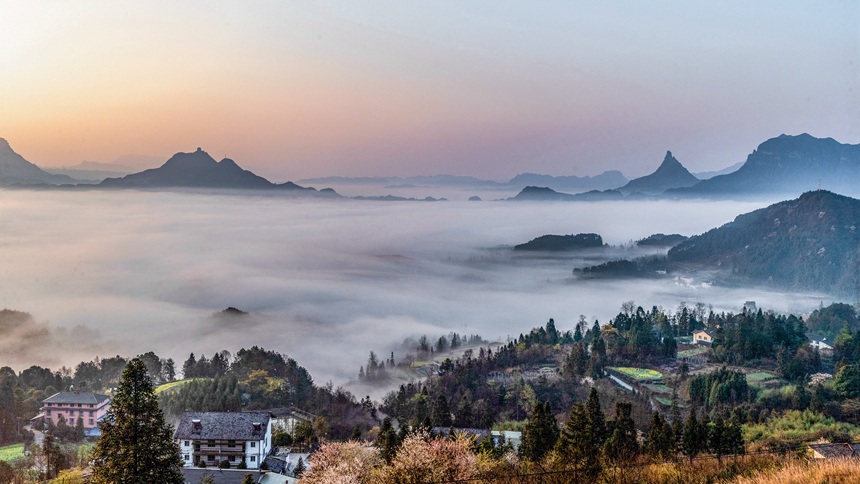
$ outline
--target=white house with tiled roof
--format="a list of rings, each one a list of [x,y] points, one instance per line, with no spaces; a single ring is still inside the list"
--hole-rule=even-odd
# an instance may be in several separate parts
[[[40,414],[44,419],[46,423],[50,421],[56,426],[62,417],[68,425],[72,426],[76,425],[77,419],[81,417],[84,430],[97,428],[98,422],[110,409],[110,397],[102,394],[79,392],[59,392],[43,400]]]
[[[182,415],[174,436],[180,448],[180,453],[186,467],[194,466],[199,462],[204,462],[207,467],[216,467],[223,461],[229,462],[231,468],[235,468],[243,461],[248,469],[257,469],[272,450],[272,425],[271,414],[267,412],[187,412]]]

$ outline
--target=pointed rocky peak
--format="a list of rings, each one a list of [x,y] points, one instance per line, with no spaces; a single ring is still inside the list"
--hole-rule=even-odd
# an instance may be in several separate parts
[[[654,174],[674,173],[678,173],[682,175],[688,175],[691,177],[695,177],[672,155],[671,151],[667,151],[663,161]]]

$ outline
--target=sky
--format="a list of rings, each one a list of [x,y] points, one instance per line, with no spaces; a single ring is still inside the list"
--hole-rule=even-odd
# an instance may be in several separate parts
[[[742,161],[760,142],[783,133],[832,137],[843,143],[860,144],[860,1],[595,2],[414,1],[285,2],[147,1],[0,1],[0,132],[23,157],[43,167],[69,166],[85,161],[109,162],[130,154],[166,158],[201,147],[218,159],[225,156],[274,181],[326,176],[400,176],[447,173],[502,180],[523,172],[590,176],[617,168],[630,178],[654,171],[668,149],[692,171],[715,170]]]

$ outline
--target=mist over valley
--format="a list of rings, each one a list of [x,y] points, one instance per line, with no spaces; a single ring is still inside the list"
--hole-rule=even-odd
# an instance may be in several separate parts
[[[16,190],[0,192],[0,269],[3,279],[0,306],[32,315],[4,320],[0,341],[1,362],[18,370],[36,363],[54,368],[101,356],[152,352],[181,361],[192,351],[199,355],[261,344],[294,357],[309,369],[317,382],[347,383],[372,349],[380,352],[399,347],[404,338],[458,332],[501,342],[553,317],[561,328],[571,328],[581,315],[607,323],[624,301],[675,308],[682,302],[712,304],[715,310],[738,311],[747,299],[775,311],[804,313],[833,300],[828,295],[784,292],[768,288],[719,287],[706,277],[592,280],[578,280],[571,270],[605,261],[651,254],[664,254],[668,248],[634,247],[632,242],[656,233],[696,235],[773,201],[743,202],[669,201],[560,203],[456,202],[423,203],[288,199],[279,196],[162,192],[55,192]],[[550,254],[513,252],[513,246],[545,234],[599,233],[607,247],[595,250]],[[215,313],[231,306],[251,313],[243,318],[214,317]]]

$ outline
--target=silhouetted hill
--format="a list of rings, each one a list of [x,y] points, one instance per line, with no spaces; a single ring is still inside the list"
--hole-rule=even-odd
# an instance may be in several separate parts
[[[830,138],[817,138],[805,133],[797,136],[781,135],[763,142],[750,154],[742,167],[735,172],[705,180],[692,187],[667,191],[667,195],[686,196],[747,196],[765,193],[794,194],[817,188],[820,179],[821,186],[828,190],[854,195],[860,195],[860,145],[842,144]]]
[[[613,189],[622,186],[628,181],[620,171],[607,171],[595,176],[556,176],[527,173],[518,174],[508,182],[509,186],[518,188],[532,186],[546,187],[559,191],[581,192],[595,190],[602,190]]]
[[[626,194],[637,192],[646,195],[658,195],[671,188],[688,187],[692,186],[700,181],[693,175],[674,157],[670,151],[667,151],[663,161],[656,171],[649,175],[632,180],[618,190]]]
[[[636,245],[641,246],[664,247],[671,247],[687,240],[688,237],[678,234],[669,234],[669,235],[658,233],[649,236],[636,242]]]
[[[516,196],[509,199],[510,200],[523,201],[570,201],[575,200],[574,195],[570,194],[557,192],[547,187],[528,186],[523,189]]]
[[[7,140],[0,138],[0,186],[23,185],[62,184],[67,184],[76,183],[76,179],[63,175],[57,175],[46,172],[34,164],[29,162],[13,150]]]
[[[338,196],[332,189],[326,189],[318,191],[312,188],[300,186],[294,183],[274,184],[268,180],[238,166],[232,159],[226,158],[218,162],[199,147],[194,153],[177,153],[160,167],[146,170],[119,178],[107,178],[98,185],[105,188],[189,188],[246,189],[279,189],[309,195]]]
[[[736,217],[734,221],[683,242],[668,251],[668,259],[674,266],[695,268],[724,269],[739,277],[786,287],[825,291],[850,296],[854,302],[860,295],[860,200],[838,195],[828,191],[815,191],[805,193],[797,199],[782,202]]]
[[[543,235],[523,244],[516,245],[513,250],[528,251],[568,251],[603,247],[603,242],[600,235],[592,233],[582,233],[574,235]]]

